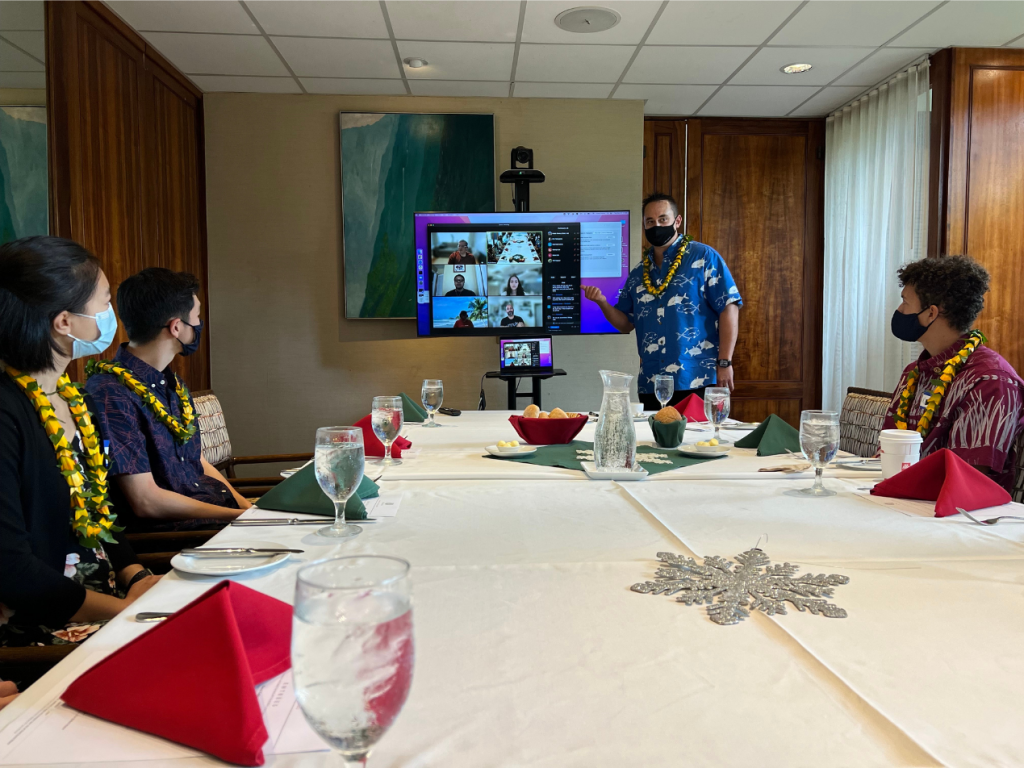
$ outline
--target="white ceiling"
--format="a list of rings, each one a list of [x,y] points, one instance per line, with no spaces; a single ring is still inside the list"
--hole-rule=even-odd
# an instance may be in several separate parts
[[[644,99],[646,114],[729,116],[821,116],[838,107],[923,56],[949,45],[1024,48],[1024,0],[574,0],[383,0],[202,0],[113,0],[107,3],[205,91]],[[0,2],[0,87],[43,87],[43,50],[41,2]],[[603,33],[571,34],[553,24],[558,12],[582,5],[597,5],[618,11],[621,22]],[[784,76],[778,68],[797,61],[814,65],[808,73]],[[401,63],[405,57],[424,57],[430,65],[416,70]]]

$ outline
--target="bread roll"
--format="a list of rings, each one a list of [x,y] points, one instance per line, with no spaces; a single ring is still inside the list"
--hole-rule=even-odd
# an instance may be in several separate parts
[[[555,408],[549,414],[550,418],[555,419],[564,419],[568,418],[567,413],[560,408]]]
[[[541,412],[539,407],[535,404],[529,404],[525,409],[523,413],[523,417],[528,418],[537,418]]]
[[[654,419],[661,423],[667,424],[683,420],[681,414],[673,407],[669,406],[662,409],[655,414]]]
[[[550,417],[549,413],[544,411],[541,411],[538,416],[538,418],[543,419],[549,419]]]

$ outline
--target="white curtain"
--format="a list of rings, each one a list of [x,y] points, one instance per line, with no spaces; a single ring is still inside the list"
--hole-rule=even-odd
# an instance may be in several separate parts
[[[898,341],[890,332],[890,317],[900,301],[896,268],[926,255],[930,96],[927,59],[827,118],[826,133],[823,367],[823,408],[839,411],[848,386],[893,391],[902,370],[917,354],[921,347]]]

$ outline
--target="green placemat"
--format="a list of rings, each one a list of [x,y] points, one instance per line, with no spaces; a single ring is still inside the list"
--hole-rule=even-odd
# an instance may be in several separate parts
[[[568,444],[551,445],[538,447],[535,453],[512,459],[508,459],[489,455],[485,457],[499,461],[511,461],[546,466],[554,466],[583,472],[581,461],[577,456],[577,451],[593,451],[593,443],[575,440]],[[710,456],[706,458],[692,458],[680,455],[676,449],[665,449],[642,446],[637,448],[637,455],[641,460],[641,465],[652,475],[678,468],[701,464],[724,456]],[[671,463],[664,464],[642,461],[643,457],[653,455],[663,456],[663,460]],[[588,461],[593,459],[582,459]]]
[[[258,508],[275,511],[313,514],[333,517],[335,514],[334,505],[321,489],[316,479],[314,465],[310,463],[263,495],[257,503]],[[347,519],[366,519],[366,511],[362,500],[379,496],[377,484],[364,475],[357,492],[347,501],[345,513]]]
[[[790,451],[797,454],[801,454],[799,432],[776,414],[771,414],[751,433],[735,442],[735,446],[741,448],[757,448],[757,456],[768,456],[784,454]]]
[[[420,423],[424,422],[427,418],[427,414],[424,408],[419,404],[414,401],[405,393],[401,393],[400,396],[403,402],[403,417],[405,422]]]

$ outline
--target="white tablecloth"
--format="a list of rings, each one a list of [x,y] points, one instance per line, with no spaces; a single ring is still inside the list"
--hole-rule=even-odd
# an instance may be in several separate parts
[[[791,499],[780,492],[793,484],[772,478],[738,481],[671,479],[622,484],[581,480],[578,472],[536,483],[525,480],[399,480],[389,471],[382,481],[382,495],[402,497],[398,516],[365,526],[364,534],[340,545],[326,544],[307,528],[230,528],[217,538],[299,545],[306,553],[263,574],[237,579],[248,586],[290,602],[298,565],[330,553],[379,553],[405,557],[413,564],[417,655],[414,683],[407,707],[369,760],[372,766],[644,766],[765,764],[793,766],[1008,765],[1024,763],[1018,700],[1024,684],[1024,665],[1017,647],[1024,628],[1024,526],[981,527],[961,521],[912,518],[854,495],[861,480],[831,480],[842,495],[826,500]],[[721,627],[707,620],[704,608],[628,591],[631,584],[653,577],[657,551],[732,557],[766,534],[760,545],[777,562],[789,560],[812,572],[839,572],[851,578],[832,598],[850,617],[833,620],[797,612],[772,618],[758,613],[738,626]],[[147,629],[130,618],[136,611],[176,609],[217,581],[171,574],[0,714],[0,749],[12,733],[8,727],[74,680],[78,665],[91,663]],[[502,438],[500,421],[489,414],[466,414],[457,428],[408,430],[423,459]],[[271,756],[268,766],[328,766],[324,754]],[[142,754],[163,755],[154,738],[114,728]],[[209,758],[125,762],[149,767],[217,764]],[[87,755],[63,755],[66,764],[89,764]],[[12,764],[31,763],[32,755],[23,750]]]

